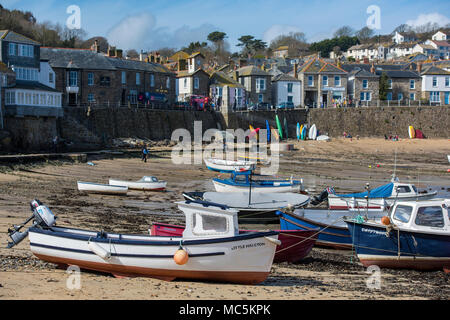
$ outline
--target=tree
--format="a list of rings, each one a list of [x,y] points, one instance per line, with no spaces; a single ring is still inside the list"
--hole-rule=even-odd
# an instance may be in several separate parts
[[[210,33],[207,38],[207,40],[208,40],[215,44],[216,48],[216,51],[221,51],[223,48],[223,44],[224,40],[227,36],[226,33],[217,31]]]
[[[409,32],[411,31],[411,27],[409,25],[405,24],[402,24],[400,25],[393,30],[392,34],[395,34],[396,32],[401,33]]]
[[[374,35],[374,31],[366,26],[357,32],[356,33],[356,37],[361,41],[359,42],[364,42],[370,39]]]
[[[131,59],[138,59],[139,57],[139,53],[134,49],[130,49],[125,52],[125,56]]]
[[[347,51],[351,46],[356,45],[360,43],[358,37],[352,37],[342,36],[344,37],[330,39],[326,39],[319,42],[312,43],[309,49],[314,52],[320,52],[322,57],[329,57],[329,53],[332,51],[335,46],[339,46],[343,52]]]
[[[342,26],[344,27],[340,27],[334,34],[333,36],[334,38],[347,37],[351,37],[354,33],[354,29],[349,26]]]
[[[97,36],[95,37],[93,37],[85,41],[81,44],[81,48],[86,49],[90,49],[97,39],[97,41],[100,52],[107,53],[108,47],[109,47],[109,43],[107,39],[103,37]]]
[[[301,52],[307,51],[308,46],[304,32],[291,32],[287,35],[281,35],[272,40],[268,49],[271,51],[275,50],[281,46],[288,46],[288,56],[299,56]]]
[[[388,78],[387,74],[384,72],[383,72],[380,78],[379,83],[379,94],[380,100],[387,100],[387,94],[389,89]]]

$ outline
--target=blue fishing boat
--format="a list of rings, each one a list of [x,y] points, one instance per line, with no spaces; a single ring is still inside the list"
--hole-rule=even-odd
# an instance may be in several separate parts
[[[343,210],[301,209],[293,212],[283,211],[278,211],[277,214],[280,219],[280,228],[284,230],[318,230],[318,237],[316,243],[317,246],[334,248],[335,249],[352,249],[352,239],[348,228],[343,218],[356,218],[363,215],[369,218],[379,220],[384,214],[378,211],[359,212],[355,211]]]
[[[213,183],[217,192],[248,192],[250,191],[256,193],[270,193],[293,192],[300,192],[303,188],[303,180],[283,179],[269,179],[265,178],[261,179],[254,179],[254,177],[260,177],[251,171],[246,171],[244,172],[235,172],[231,173],[229,178],[224,179],[218,178],[213,178]]]
[[[351,219],[345,219],[352,237],[352,243],[359,259],[364,266],[376,265],[380,267],[391,268],[403,268],[423,270],[431,270],[444,269],[446,273],[450,271],[450,199],[434,199],[436,200],[399,202],[392,208],[388,216],[382,217],[382,222],[366,221],[355,221]]]

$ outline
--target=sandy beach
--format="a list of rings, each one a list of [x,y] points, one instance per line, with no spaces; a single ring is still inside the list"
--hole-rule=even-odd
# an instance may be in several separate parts
[[[146,164],[137,157],[118,156],[114,158],[95,156],[88,158],[95,166],[84,163],[58,162],[8,166],[0,167],[0,300],[13,299],[60,299],[95,300],[99,299],[152,300],[268,300],[391,299],[450,299],[450,276],[442,271],[424,272],[405,270],[381,269],[381,289],[370,289],[367,285],[370,275],[350,252],[315,248],[307,258],[296,264],[284,263],[274,264],[268,279],[259,285],[242,285],[174,280],[170,282],[147,278],[115,278],[109,275],[81,271],[81,288],[70,290],[70,274],[54,265],[40,261],[30,252],[28,238],[12,249],[7,249],[7,230],[11,225],[20,223],[30,216],[29,202],[37,197],[58,216],[58,225],[80,228],[128,233],[146,233],[153,222],[183,224],[184,219],[173,202],[183,200],[182,191],[206,191],[214,189],[210,179],[218,175],[202,165],[176,165],[171,162],[169,147],[150,147],[150,158]],[[367,181],[373,187],[387,183],[394,171],[401,181],[409,181],[421,189],[434,189],[445,193],[450,191],[450,164],[446,156],[450,153],[450,140],[443,139],[387,141],[383,139],[342,139],[329,141],[290,141],[296,148],[292,151],[281,152],[279,176],[302,178],[309,194],[318,195],[326,186],[333,186],[337,192],[361,191]],[[108,179],[136,180],[153,175],[168,182],[167,192],[131,192],[125,197],[82,194],[77,189],[77,180],[108,184]],[[256,227],[244,225],[240,228]]]

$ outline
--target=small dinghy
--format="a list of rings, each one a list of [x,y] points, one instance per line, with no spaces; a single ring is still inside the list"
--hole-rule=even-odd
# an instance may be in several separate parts
[[[80,191],[88,193],[108,194],[113,195],[126,195],[128,191],[128,187],[124,186],[116,185],[110,185],[102,184],[87,182],[78,181],[77,184],[79,192]]]
[[[127,181],[112,179],[108,180],[110,185],[125,186],[129,188],[127,189],[146,191],[164,191],[168,182],[160,180],[153,176],[144,176],[143,178],[137,181]]]
[[[9,234],[12,240],[8,247],[13,247],[29,235],[30,247],[33,254],[40,259],[60,266],[75,265],[83,269],[109,273],[116,276],[139,277],[148,277],[166,280],[183,279],[252,284],[256,284],[265,280],[270,272],[274,257],[276,246],[281,244],[276,231],[239,233],[236,210],[192,202],[178,202],[178,207],[185,214],[186,226],[181,237],[164,237],[144,235],[128,235],[93,231],[54,226],[55,218],[48,208],[42,205],[32,206],[33,214],[23,225],[14,227]],[[32,220],[35,222],[26,232],[20,232],[20,228]]]
[[[383,217],[381,222],[368,220],[364,221],[356,221],[352,219],[345,220],[350,231],[353,246],[360,261],[365,267],[376,265],[383,268],[402,268],[422,270],[443,270],[449,273],[450,267],[450,199],[433,199],[435,200],[398,202],[391,209],[388,215]]]
[[[284,179],[254,179],[256,175],[249,171],[237,172],[231,173],[230,178],[226,179],[216,178],[212,179],[216,192],[240,192],[269,193],[298,192],[303,189],[303,180]]]
[[[309,203],[310,197],[301,194],[289,193],[257,193],[241,192],[231,193],[209,192],[188,192],[182,194],[186,200],[194,200],[202,201],[206,203],[220,205],[238,210],[239,223],[260,224],[277,224],[279,220],[275,213],[277,211],[287,207],[294,208],[300,208],[305,206]]]
[[[276,263],[286,262],[295,263],[305,258],[311,251],[316,241],[318,233],[318,230],[275,230],[280,233],[278,239],[282,244],[277,246],[274,261]],[[160,223],[153,223],[149,232],[151,236],[163,236],[168,237],[181,236],[184,230],[183,226]],[[250,232],[257,232],[250,230],[240,230],[239,233],[242,234]]]
[[[204,161],[206,165],[209,170],[215,171],[223,173],[229,173],[237,171],[245,171],[254,170],[256,167],[256,161],[237,161],[229,160],[215,159],[211,158],[209,159],[205,158]]]

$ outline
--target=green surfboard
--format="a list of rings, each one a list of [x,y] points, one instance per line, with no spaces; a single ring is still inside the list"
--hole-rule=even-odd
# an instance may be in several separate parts
[[[276,116],[276,120],[277,128],[279,133],[280,139],[283,139],[283,132],[280,120],[279,119],[277,114]]]

